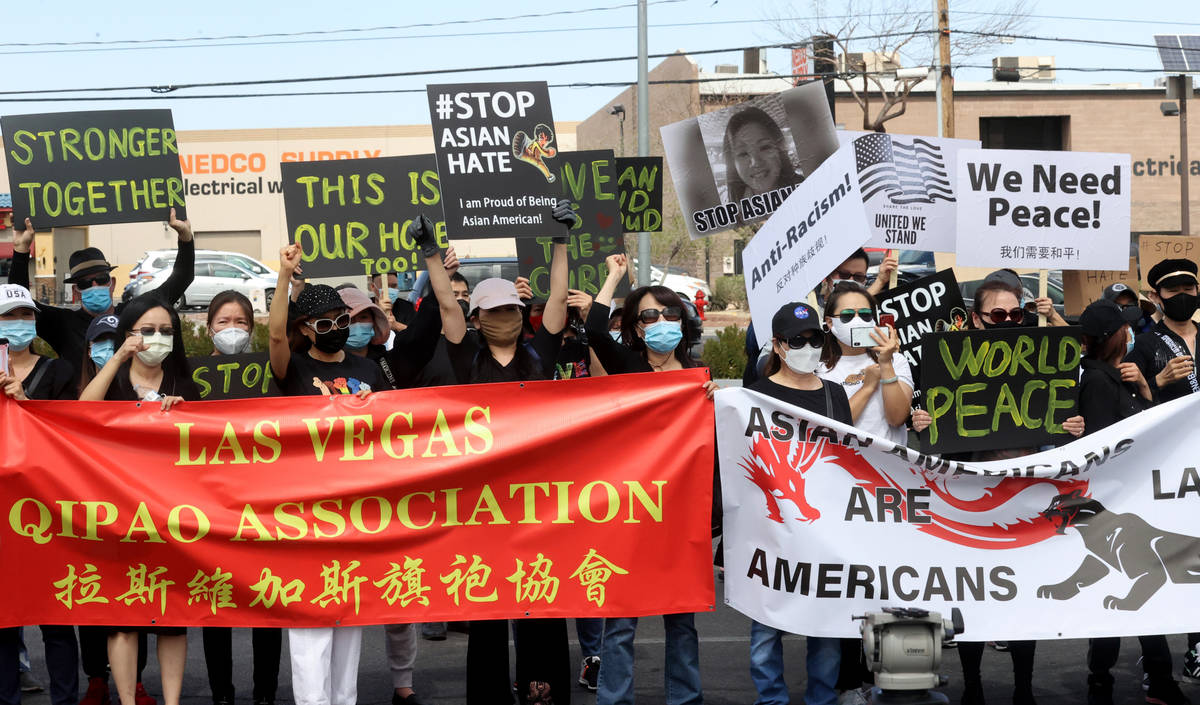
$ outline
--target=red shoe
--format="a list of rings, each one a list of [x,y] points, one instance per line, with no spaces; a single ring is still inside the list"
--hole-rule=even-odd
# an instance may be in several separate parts
[[[139,682],[136,687],[135,696],[135,701],[136,705],[157,705],[157,700],[148,694],[143,684]]]
[[[110,705],[110,696],[107,678],[91,677],[88,682],[88,689],[78,705]]]

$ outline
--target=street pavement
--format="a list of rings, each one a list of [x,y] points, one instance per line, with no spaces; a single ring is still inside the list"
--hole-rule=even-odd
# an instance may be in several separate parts
[[[705,703],[716,705],[751,705],[756,695],[748,672],[749,620],[721,603],[722,582],[717,582],[718,600],[717,610],[697,615]],[[1086,640],[1041,641],[1038,646],[1034,687],[1040,705],[1086,704]],[[415,687],[423,702],[437,705],[465,702],[466,635],[451,632],[445,642],[420,641],[415,673]],[[640,621],[636,649],[635,693],[639,704],[664,703],[663,670],[664,633],[661,619],[645,618]],[[391,682],[387,667],[383,627],[370,627],[365,630],[359,680],[359,702],[368,705],[385,705],[391,698]],[[1114,674],[1116,681],[1115,698],[1117,703],[1144,704],[1137,639],[1123,639],[1121,657]],[[200,629],[191,629],[182,705],[210,705]],[[1008,705],[1011,701],[1011,663],[1009,655],[989,649],[984,654],[984,681],[989,705]],[[251,654],[249,629],[234,629],[235,683],[239,705],[251,705]],[[793,704],[803,703],[804,677],[804,638],[785,638],[786,674]],[[941,672],[950,678],[950,685],[941,690],[956,704],[961,690],[960,668],[956,651],[948,650]],[[26,642],[30,648],[35,676],[45,683],[46,673],[38,628],[26,628]],[[277,703],[292,703],[286,637]],[[144,677],[148,691],[157,697],[161,692],[156,661],[152,655]],[[573,705],[594,705],[595,696],[577,687],[571,695]],[[1170,637],[1177,672],[1185,640],[1181,634]],[[24,705],[50,705],[47,693],[26,694]],[[1184,693],[1200,704],[1200,687],[1185,684]],[[573,664],[581,660],[571,627]]]

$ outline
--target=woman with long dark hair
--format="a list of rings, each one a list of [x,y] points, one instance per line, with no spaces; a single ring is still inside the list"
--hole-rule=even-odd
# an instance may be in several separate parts
[[[793,186],[802,182],[804,178],[793,166],[784,135],[777,123],[765,111],[752,106],[744,108],[731,117],[727,124],[723,141],[723,152],[726,166],[725,175],[730,201],[736,201],[742,198],[765,193],[788,186]]]
[[[102,400],[160,402],[163,412],[183,401],[199,401],[199,394],[193,382],[183,343],[180,317],[173,307],[153,292],[133,299],[122,309],[115,332],[118,342],[116,350],[82,392],[80,399],[86,401]],[[111,629],[108,640],[108,661],[122,705],[135,705],[138,681],[139,631],[148,631],[157,635],[157,650],[165,705],[179,705],[187,648],[185,627],[158,627],[147,630],[123,627]]]

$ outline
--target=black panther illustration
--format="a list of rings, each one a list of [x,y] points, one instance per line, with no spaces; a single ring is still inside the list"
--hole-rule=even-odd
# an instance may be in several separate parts
[[[1104,608],[1131,611],[1137,610],[1169,580],[1174,583],[1200,583],[1200,538],[1163,531],[1152,526],[1135,514],[1109,512],[1096,500],[1086,496],[1078,489],[1055,497],[1041,515],[1055,525],[1057,534],[1065,534],[1068,527],[1077,529],[1089,553],[1072,575],[1060,583],[1040,586],[1037,590],[1037,597],[1064,600],[1074,597],[1080,589],[1098,582],[1114,568],[1134,581],[1130,591],[1124,598],[1111,595],[1104,597]]]

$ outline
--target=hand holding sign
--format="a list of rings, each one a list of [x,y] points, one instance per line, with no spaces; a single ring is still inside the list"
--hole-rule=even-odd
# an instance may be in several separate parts
[[[193,234],[190,222],[189,220],[179,220],[176,216],[176,208],[170,208],[168,224],[171,228],[177,232],[179,241],[184,242],[188,242],[193,240]]]
[[[409,223],[407,233],[425,257],[435,256],[439,252],[434,233],[434,227],[429,218],[422,213]]]
[[[35,233],[31,219],[27,217],[25,220],[25,230],[19,230],[14,229],[13,246],[15,252],[28,253],[30,252]]]

